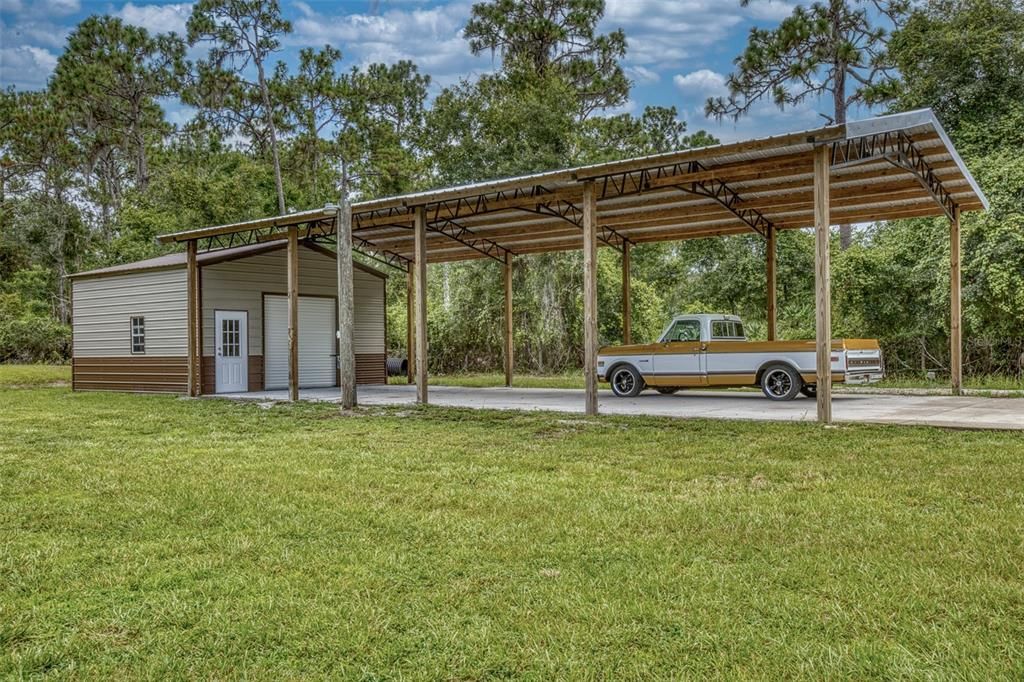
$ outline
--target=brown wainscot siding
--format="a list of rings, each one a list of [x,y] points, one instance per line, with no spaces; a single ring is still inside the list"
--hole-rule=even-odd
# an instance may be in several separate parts
[[[262,391],[264,383],[264,359],[262,355],[248,355],[248,391]],[[215,360],[214,356],[203,356],[202,361],[202,393],[211,395],[216,393]]]
[[[356,353],[356,378],[357,384],[367,385],[368,384],[386,384],[386,353]]]
[[[185,393],[187,389],[187,370],[188,364],[186,356],[120,356],[116,357],[76,357],[72,359],[72,372],[74,391],[103,390],[139,392],[174,393]]]

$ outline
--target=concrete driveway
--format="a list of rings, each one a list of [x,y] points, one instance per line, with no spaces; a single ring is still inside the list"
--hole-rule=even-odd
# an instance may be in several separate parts
[[[961,428],[1024,429],[1024,399],[1006,398],[861,394],[834,394],[833,399],[833,416],[835,421],[926,425]],[[815,421],[816,407],[814,400],[801,397],[791,402],[772,402],[753,391],[685,391],[669,396],[646,392],[633,399],[616,398],[608,391],[600,391],[599,410],[604,414],[782,421]],[[583,391],[570,389],[474,388],[430,386],[428,399],[432,405],[471,408],[535,410],[580,413],[584,411]],[[360,386],[359,401],[361,405],[410,405],[415,403],[415,387],[407,385]],[[318,401],[338,400],[338,388],[302,390],[300,399]],[[220,396],[259,400],[287,400],[287,391],[266,391]]]

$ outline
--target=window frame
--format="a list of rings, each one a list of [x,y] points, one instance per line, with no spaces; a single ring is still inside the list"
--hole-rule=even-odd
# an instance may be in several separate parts
[[[672,322],[662,338],[663,343],[696,343],[700,341],[701,333],[701,325],[699,320],[695,319],[685,319],[683,320],[676,320]],[[696,339],[685,341],[672,338],[671,337],[676,327],[682,325],[693,326],[696,330]]]
[[[133,355],[146,355],[146,328],[144,315],[131,315],[129,321],[129,337],[130,353]],[[141,350],[136,350],[136,340],[137,336],[140,341]],[[137,333],[136,326],[138,321],[140,329]]]
[[[745,336],[737,333],[742,331],[742,323],[735,320],[727,319],[720,319],[718,320],[711,320],[711,338],[714,340],[743,340]],[[723,334],[715,333],[716,325],[723,325],[727,333]]]

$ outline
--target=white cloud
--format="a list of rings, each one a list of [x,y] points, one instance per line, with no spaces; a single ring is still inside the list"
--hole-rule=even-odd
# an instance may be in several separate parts
[[[77,12],[82,8],[79,0],[42,0],[44,1],[34,3],[32,8],[34,13],[52,16],[63,16]]]
[[[69,26],[59,25],[45,20],[28,19],[23,17],[18,19],[12,24],[0,23],[0,35],[3,39],[3,46],[9,48],[30,45],[54,48],[62,48],[70,30]]]
[[[294,21],[294,33],[285,39],[290,46],[304,46],[330,44],[341,49],[346,59],[363,65],[375,62],[392,63],[405,59],[414,61],[423,72],[430,74],[440,81],[451,80],[480,68],[480,63],[470,55],[468,45],[462,36],[462,29],[470,13],[471,4],[461,0],[437,6],[408,9],[389,9],[377,14],[344,14],[332,16],[316,12],[315,7],[302,3],[296,5],[303,15]]]
[[[624,69],[626,74],[634,83],[643,85],[655,83],[660,81],[661,77],[656,71],[646,67],[638,65],[627,65]]]
[[[629,47],[626,59],[627,65],[639,65],[654,69],[677,69],[688,60],[703,55],[707,50],[723,41],[734,28],[743,21],[743,13],[738,2],[734,4],[715,0],[607,0],[605,15],[599,27],[603,33],[621,28],[625,31]]]
[[[714,96],[720,96],[728,94],[728,89],[725,76],[709,69],[700,69],[686,74],[676,74],[673,78],[673,82],[676,88],[686,95],[704,98]]]
[[[751,2],[746,9],[747,15],[754,19],[777,22],[791,15],[796,5],[792,3],[773,0],[763,1],[764,0]]]
[[[0,12],[16,14],[31,14],[37,17],[45,17],[64,16],[80,11],[81,7],[80,0],[39,0],[27,3],[22,0],[0,0]]]
[[[702,128],[726,142],[764,137],[782,133],[813,129],[823,126],[826,122],[817,112],[817,102],[805,102],[800,105],[780,110],[773,102],[762,100],[754,105],[748,113],[735,121],[728,118],[720,122],[704,117],[703,108],[685,112],[691,131]]]
[[[13,85],[20,89],[36,89],[41,88],[45,85],[57,62],[57,56],[45,49],[31,46],[22,46],[12,48],[4,47],[0,49],[0,83],[7,85]]]
[[[594,115],[604,117],[611,117],[626,114],[634,114],[638,111],[639,107],[638,103],[631,98],[628,99],[620,106],[597,111]]]
[[[152,34],[174,32],[184,37],[186,30],[186,23],[192,11],[192,3],[180,3],[160,5],[139,5],[129,2],[114,14],[127,23],[144,28]]]

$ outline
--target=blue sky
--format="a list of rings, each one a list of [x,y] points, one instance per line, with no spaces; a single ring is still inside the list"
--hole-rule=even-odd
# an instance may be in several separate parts
[[[724,93],[724,77],[729,73],[733,58],[742,51],[750,26],[771,27],[792,11],[793,3],[780,0],[754,0],[744,9],[738,0],[607,0],[602,30],[624,29],[630,47],[624,66],[635,87],[624,110],[639,114],[647,104],[674,105],[692,132],[703,127],[725,141],[816,127],[824,120],[815,112],[828,103],[813,102],[783,112],[767,103],[739,122],[717,122],[703,117],[703,102],[708,96]],[[341,49],[347,65],[410,59],[434,79],[434,90],[466,77],[471,78],[495,67],[490,56],[472,57],[461,34],[473,0],[281,0],[283,12],[293,23],[294,33],[286,37],[280,59],[294,64],[299,48],[329,43]],[[87,15],[109,13],[154,32],[183,31],[191,6],[186,2],[119,2],[95,0],[0,0],[0,84],[21,89],[41,88],[49,76],[70,30]],[[172,122],[181,122],[189,112],[173,107],[167,113]]]

